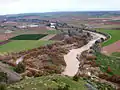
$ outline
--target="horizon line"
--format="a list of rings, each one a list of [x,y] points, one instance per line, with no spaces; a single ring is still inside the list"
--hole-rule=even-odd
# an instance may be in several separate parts
[[[85,10],[81,11],[77,10],[79,11],[55,11],[41,12],[26,12],[20,13],[6,14],[2,14],[4,15],[0,14],[0,16],[7,16],[14,15],[27,14],[36,14],[34,13],[39,14],[52,13],[60,13],[64,12],[62,13],[69,12],[120,12],[120,10]]]

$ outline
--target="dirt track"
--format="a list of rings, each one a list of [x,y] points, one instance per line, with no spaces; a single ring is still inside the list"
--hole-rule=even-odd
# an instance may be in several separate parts
[[[50,34],[40,39],[41,40],[49,40],[55,36],[57,34]]]

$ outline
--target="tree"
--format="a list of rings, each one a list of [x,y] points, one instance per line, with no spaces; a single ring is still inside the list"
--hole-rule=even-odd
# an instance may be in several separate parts
[[[25,71],[25,67],[26,67],[24,63],[19,63],[15,68],[14,70],[18,73],[23,73]]]
[[[78,81],[79,79],[79,78],[76,74],[73,78],[74,81]]]
[[[87,36],[90,37],[91,36],[89,32],[87,32]]]
[[[8,90],[6,88],[6,84],[0,84],[0,90]]]
[[[71,38],[72,34],[71,36],[71,32],[72,31],[68,30],[68,34]]]
[[[101,38],[101,41],[104,42],[104,38]]]
[[[1,72],[0,73],[0,83],[3,82],[5,82],[6,84],[7,80],[7,73]]]
[[[82,30],[86,29],[87,25],[86,27],[84,24],[81,24],[81,26]]]

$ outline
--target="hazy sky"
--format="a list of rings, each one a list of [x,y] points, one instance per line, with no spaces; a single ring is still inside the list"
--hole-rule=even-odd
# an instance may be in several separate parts
[[[0,0],[0,14],[12,14],[21,13],[38,12],[44,12],[61,11],[87,11],[91,10],[89,11],[104,10],[120,10],[120,0]]]

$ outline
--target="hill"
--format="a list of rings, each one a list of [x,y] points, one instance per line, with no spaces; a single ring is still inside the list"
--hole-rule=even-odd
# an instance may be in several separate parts
[[[73,16],[71,17],[77,16],[81,17],[79,16],[83,17],[82,16],[86,17],[84,16],[91,17],[103,17],[116,16],[120,16],[120,12],[118,11],[75,11],[77,12],[73,11],[75,12],[53,12],[39,13],[28,13],[18,14],[10,15],[0,16],[2,17],[13,18],[17,18],[15,17],[20,18],[34,16],[42,18],[54,18],[61,17],[65,17],[68,16],[66,17]]]

